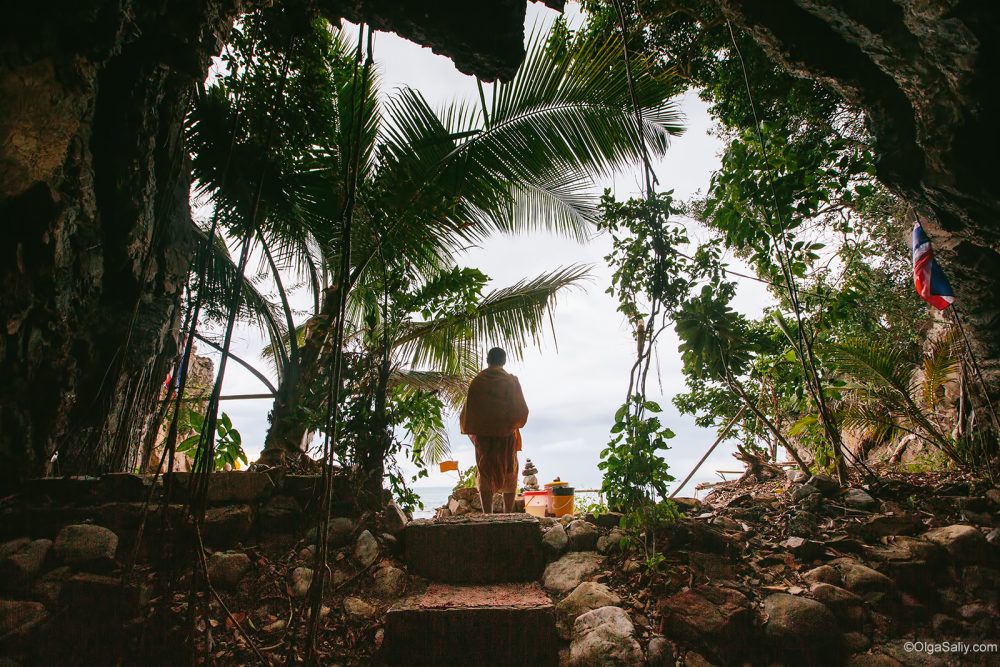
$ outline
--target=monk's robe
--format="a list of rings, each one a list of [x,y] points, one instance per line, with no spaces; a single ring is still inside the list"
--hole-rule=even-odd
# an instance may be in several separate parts
[[[467,399],[460,416],[461,433],[469,435],[475,446],[478,472],[481,485],[485,485],[495,491],[510,493],[516,492],[518,467],[517,454],[521,447],[520,429],[527,421],[528,409],[517,377],[497,366],[480,372],[470,383]]]

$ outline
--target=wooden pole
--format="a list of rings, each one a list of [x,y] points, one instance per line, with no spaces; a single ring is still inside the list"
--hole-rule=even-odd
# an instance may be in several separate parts
[[[746,406],[742,406],[740,410],[726,425],[715,441],[699,461],[694,468],[674,491],[670,494],[669,498],[674,498],[685,486],[700,468],[715,449],[723,440],[736,422],[740,419],[747,409]]]

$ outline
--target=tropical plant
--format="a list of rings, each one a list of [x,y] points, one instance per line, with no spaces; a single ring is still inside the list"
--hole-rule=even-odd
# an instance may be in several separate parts
[[[291,239],[286,256],[314,268],[306,282],[318,293],[312,319],[301,337],[287,335],[277,354],[281,379],[266,446],[268,450],[298,451],[302,441],[302,423],[317,410],[329,346],[323,346],[334,323],[338,289],[351,290],[351,313],[357,331],[362,325],[358,295],[377,292],[380,277],[389,274],[430,277],[450,265],[450,254],[495,232],[511,233],[544,227],[583,240],[597,213],[589,194],[593,177],[607,175],[639,156],[641,149],[634,135],[634,118],[625,115],[633,97],[624,77],[619,45],[606,39],[573,39],[556,47],[540,35],[534,36],[525,64],[511,82],[495,84],[490,107],[458,103],[436,114],[418,92],[403,89],[379,109],[376,84],[366,69],[360,76],[334,76],[337,82],[336,131],[333,137],[318,130],[312,134],[322,150],[311,147],[295,162],[302,170],[285,172],[287,181],[302,187],[267,190],[278,198],[298,195],[293,202],[268,209],[288,212],[271,236]],[[643,136],[655,155],[665,151],[669,136],[680,131],[679,116],[670,98],[677,88],[672,76],[654,73],[646,61],[635,60],[634,92],[640,105]],[[358,179],[351,273],[344,283],[325,288],[342,251],[332,234],[343,214],[343,190],[329,184],[321,189],[324,175],[344,174],[346,156],[358,156]],[[214,196],[229,188],[216,174],[229,138],[219,131],[226,123],[203,121],[191,124],[201,143],[216,143],[210,167],[196,163],[198,178]],[[230,110],[216,115],[226,118],[236,115],[236,100],[233,93],[203,97]],[[341,40],[333,41],[333,64],[349,61],[350,50]],[[287,330],[294,330],[285,306]]]
[[[242,439],[239,431],[234,428],[230,417],[224,411],[216,423],[216,442],[213,452],[213,463],[210,469],[216,471],[224,470],[227,465],[232,469],[239,469],[241,464],[248,465],[248,459],[242,447]],[[189,454],[193,451],[193,469],[199,469],[199,458],[202,454],[202,450],[198,446],[202,438],[202,431],[205,426],[205,418],[200,412],[189,409],[186,420],[194,434],[177,444],[176,449],[178,453]]]
[[[839,408],[845,426],[874,442],[887,442],[904,433],[910,433],[943,452],[958,464],[966,464],[951,433],[952,425],[945,421],[946,410],[942,409],[945,385],[955,377],[960,361],[959,349],[953,336],[949,334],[935,339],[926,351],[921,353],[919,364],[914,368],[912,348],[872,339],[856,339],[830,345],[824,351],[834,366],[849,382],[842,388],[843,398]]]

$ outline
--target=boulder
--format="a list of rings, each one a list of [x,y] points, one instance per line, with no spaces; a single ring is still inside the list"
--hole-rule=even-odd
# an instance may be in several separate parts
[[[9,556],[21,550],[31,542],[31,539],[26,537],[22,537],[3,542],[0,546],[0,560],[6,559]]]
[[[648,642],[646,664],[649,667],[674,667],[676,662],[677,654],[676,648],[670,641],[663,637],[654,637]]]
[[[207,494],[206,499],[208,503],[250,503],[258,501],[274,487],[273,483],[268,474],[263,472],[253,472],[234,471],[213,473],[208,478]],[[180,489],[187,491],[192,483],[197,477],[194,473],[186,472],[174,472],[174,480]]]
[[[768,596],[764,602],[764,613],[767,619],[764,628],[764,632],[770,654],[780,656],[797,664],[836,664],[835,656],[841,652],[843,639],[835,617],[825,605],[815,600],[787,594],[780,593]]]
[[[748,599],[740,592],[730,588],[711,585],[701,585],[675,594],[659,602],[662,621],[661,631],[670,638],[681,640],[709,651],[725,662],[730,662],[736,659],[744,649],[753,629],[753,614]]]
[[[598,570],[603,559],[600,555],[594,552],[572,552],[566,554],[546,567],[542,577],[543,587],[550,592],[559,593],[567,593],[573,590],[588,577]]]
[[[787,531],[790,536],[810,537],[816,530],[820,520],[816,514],[806,511],[796,511],[788,518],[787,525]]]
[[[0,645],[5,645],[9,642],[23,639],[30,635],[32,631],[43,623],[48,616],[44,606],[39,602],[25,601],[0,600]]]
[[[344,517],[331,518],[328,530],[328,543],[330,547],[337,548],[345,546],[351,542],[355,528],[355,523],[351,518]]]
[[[822,493],[815,487],[808,484],[803,484],[792,488],[791,495],[792,501],[796,503],[811,495]]]
[[[785,540],[781,545],[797,557],[799,560],[808,562],[817,558],[823,554],[825,550],[824,543],[797,536],[792,536]]]
[[[106,528],[90,524],[67,525],[59,532],[52,548],[56,557],[65,564],[77,566],[95,564],[103,566],[113,563],[118,544],[118,535]]]
[[[568,540],[567,547],[569,551],[593,551],[596,547],[598,536],[598,532],[595,525],[587,521],[578,519],[571,522],[567,527],[566,532]]]
[[[223,549],[233,547],[246,538],[252,527],[252,515],[250,506],[245,504],[209,508],[205,513],[203,529],[203,541],[210,547]],[[242,475],[247,473],[218,473],[225,474]]]
[[[289,577],[289,586],[290,592],[294,598],[301,600],[306,598],[313,581],[314,572],[311,568],[305,567],[297,567],[291,573]]]
[[[612,529],[607,535],[603,535],[598,538],[597,545],[597,551],[603,554],[608,554],[620,550],[622,541],[626,536],[620,529]]]
[[[52,569],[42,575],[35,583],[31,590],[31,598],[43,603],[48,608],[55,607],[59,602],[64,582],[72,575],[72,568],[68,566],[60,566]]]
[[[864,622],[866,615],[864,601],[861,597],[849,591],[834,585],[826,583],[818,583],[811,586],[809,593],[812,598],[824,604],[841,622],[844,627],[859,628]]]
[[[843,587],[852,592],[861,594],[883,592],[889,591],[894,587],[894,583],[889,577],[850,558],[838,558],[828,564],[837,569],[842,579]]]
[[[641,667],[645,662],[643,652],[635,637],[635,628],[627,613],[618,607],[606,606],[585,613],[577,618],[574,624],[569,663],[573,667],[604,667],[608,666],[631,667]]]
[[[348,617],[356,621],[367,621],[374,617],[377,611],[375,607],[358,597],[348,597],[344,599],[343,606]]]
[[[26,543],[17,551],[0,560],[0,586],[3,590],[12,591],[22,591],[27,589],[41,570],[53,544],[52,540],[40,539]]]
[[[592,610],[607,606],[617,606],[622,601],[606,585],[588,581],[580,584],[565,598],[555,606],[557,632],[565,640],[571,639],[573,627],[577,617]]]
[[[405,591],[408,581],[407,575],[402,569],[392,566],[387,566],[377,569],[373,576],[374,586],[374,590],[376,594],[382,597],[389,598],[397,597]]]
[[[819,583],[824,583],[839,586],[843,583],[839,572],[833,567],[829,565],[822,565],[808,571],[803,574],[803,578],[810,582]]]
[[[208,573],[213,585],[219,588],[230,589],[236,588],[245,575],[249,572],[251,565],[250,559],[245,553],[237,552],[215,552],[207,559],[208,565]]]
[[[841,499],[846,506],[855,509],[865,511],[876,511],[879,507],[878,501],[865,491],[857,488],[851,488],[846,490]]]
[[[287,495],[277,495],[270,498],[260,509],[258,513],[258,522],[265,531],[282,533],[293,532],[299,527],[302,517],[302,510],[295,498]]]
[[[398,537],[405,529],[408,518],[401,508],[394,502],[389,502],[382,514],[382,526],[385,532]]]
[[[962,564],[987,563],[991,562],[991,552],[994,548],[988,543],[982,532],[971,526],[956,524],[928,531],[923,537],[927,540],[942,546],[955,562]]]
[[[359,536],[353,550],[352,554],[355,560],[363,567],[369,567],[379,558],[380,550],[378,542],[368,530],[364,530]]]
[[[120,623],[133,618],[142,613],[150,598],[150,588],[144,584],[126,583],[123,588],[120,576],[107,576],[89,573],[77,573],[64,581],[60,597],[60,602],[74,618],[89,626],[116,622]]]
[[[821,473],[816,473],[810,477],[806,484],[815,488],[825,495],[829,496],[839,491],[841,487],[840,483],[827,474]]]
[[[568,544],[568,537],[565,529],[560,523],[556,523],[544,533],[542,540],[547,552],[557,555],[561,554]]]
[[[905,513],[879,515],[871,518],[867,521],[859,525],[852,525],[848,531],[870,542],[874,542],[884,537],[895,535],[913,535],[920,531],[924,526],[920,517],[914,514]]]

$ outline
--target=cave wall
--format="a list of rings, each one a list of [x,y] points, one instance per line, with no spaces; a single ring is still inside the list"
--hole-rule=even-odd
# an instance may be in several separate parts
[[[0,491],[28,477],[49,473],[88,474],[131,468],[169,362],[176,353],[179,300],[191,259],[188,161],[182,131],[189,93],[205,76],[235,18],[257,0],[79,0],[73,4],[41,1],[4,9],[0,20],[0,322]],[[391,30],[454,59],[460,69],[488,80],[510,77],[524,58],[523,25],[527,0],[408,2],[381,0],[284,0],[305,12],[368,21],[381,30]]]
[[[818,79],[840,93],[848,102],[866,110],[879,155],[878,174],[881,180],[914,206],[934,244],[935,251],[956,292],[957,302],[995,402],[1000,396],[1000,186],[995,161],[1000,153],[1000,135],[993,126],[1000,115],[1000,96],[996,92],[1000,79],[1000,39],[1000,3],[968,0],[712,0],[733,22],[749,32],[776,61],[796,75]]]

